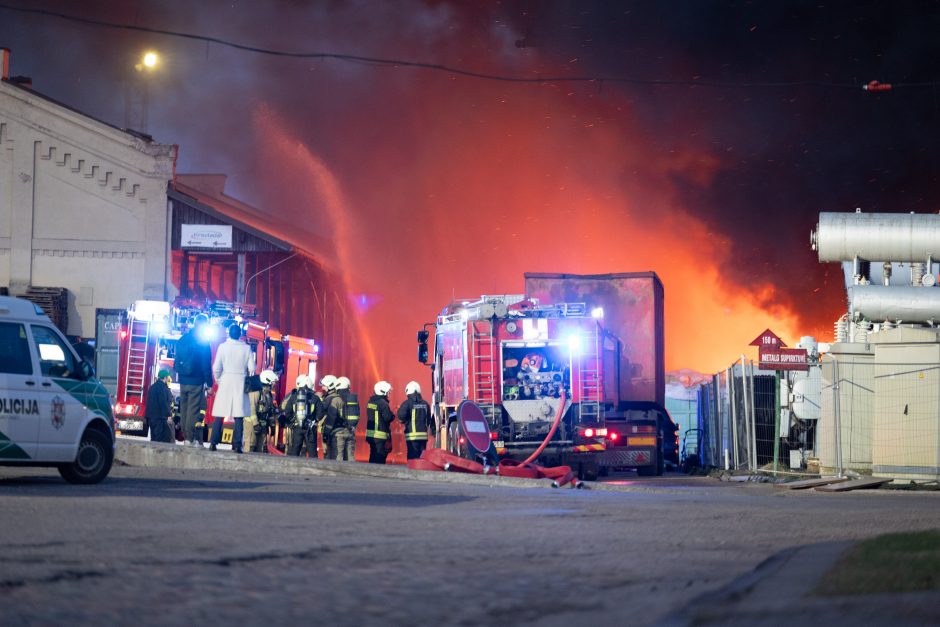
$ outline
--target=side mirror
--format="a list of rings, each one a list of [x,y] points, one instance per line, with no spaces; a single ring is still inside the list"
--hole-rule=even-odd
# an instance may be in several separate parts
[[[417,332],[417,339],[419,344],[418,351],[418,361],[423,364],[427,364],[428,360],[428,344],[429,332],[426,330],[421,330]]]

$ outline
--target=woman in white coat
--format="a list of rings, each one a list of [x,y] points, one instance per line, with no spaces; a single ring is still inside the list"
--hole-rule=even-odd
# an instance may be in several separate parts
[[[213,451],[221,441],[224,417],[234,417],[233,452],[242,453],[241,445],[243,436],[243,418],[251,414],[249,400],[245,384],[245,376],[253,373],[255,365],[252,353],[248,345],[240,341],[241,329],[236,323],[228,327],[229,339],[218,347],[213,365],[213,373],[218,383],[218,389],[213,402],[212,414],[215,418],[210,447]]]

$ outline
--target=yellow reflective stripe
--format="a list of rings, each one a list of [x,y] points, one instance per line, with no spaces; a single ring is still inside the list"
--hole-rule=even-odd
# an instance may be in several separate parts
[[[367,424],[366,438],[370,437],[376,439],[384,440],[389,438],[389,433],[381,430],[378,428],[379,422],[379,415],[378,408],[374,403],[368,404],[368,409],[373,410],[372,424],[376,428],[372,429],[369,429]]]
[[[416,431],[416,409],[414,406],[411,413],[411,428],[410,432],[406,434],[406,440],[411,440],[428,439],[428,431]]]

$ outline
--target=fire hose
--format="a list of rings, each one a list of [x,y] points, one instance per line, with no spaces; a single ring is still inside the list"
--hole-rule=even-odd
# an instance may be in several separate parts
[[[583,488],[583,483],[577,479],[569,466],[544,467],[532,463],[544,450],[553,437],[564,413],[566,398],[563,391],[559,398],[559,406],[553,423],[546,437],[537,449],[525,461],[520,463],[513,460],[501,460],[497,468],[497,473],[501,476],[521,478],[552,478],[552,487],[560,487],[570,483],[572,487]],[[422,470],[462,472],[476,474],[489,474],[489,468],[477,462],[463,458],[439,449],[427,449],[422,454],[421,458],[407,461],[409,469]]]

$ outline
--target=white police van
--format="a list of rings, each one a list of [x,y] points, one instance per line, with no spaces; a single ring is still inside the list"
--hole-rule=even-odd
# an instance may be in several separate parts
[[[107,391],[98,380],[91,365],[80,359],[69,343],[37,305],[22,299],[0,296],[0,466],[55,466],[66,480],[72,483],[90,484],[100,482],[109,473],[114,457],[113,415]]]

